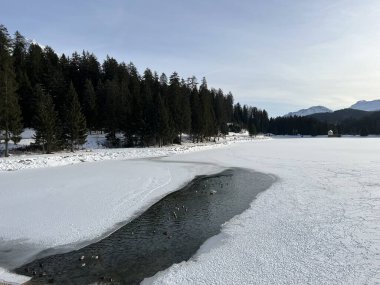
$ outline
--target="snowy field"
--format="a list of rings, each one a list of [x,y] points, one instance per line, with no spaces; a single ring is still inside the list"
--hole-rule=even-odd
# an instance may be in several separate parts
[[[168,156],[163,158],[135,160],[126,160],[120,154],[107,156],[107,161],[74,164],[62,155],[38,156],[28,168],[16,163],[21,157],[5,159],[12,162],[1,170],[20,170],[0,172],[0,246],[25,249],[24,259],[30,258],[40,250],[55,247],[75,248],[107,234],[166,194],[192,179],[195,175],[216,172],[225,167],[244,167],[276,175],[279,179],[270,189],[260,194],[248,210],[225,224],[221,233],[207,241],[190,261],[177,264],[149,279],[144,283],[165,284],[380,284],[380,141],[375,138],[301,138],[287,139],[259,140],[218,145],[183,151],[168,151],[161,156],[152,149],[140,150],[148,153],[140,157]],[[66,166],[48,167],[56,164],[38,163],[48,157],[55,161],[65,161]],[[15,279],[0,270],[0,279]],[[109,153],[128,152],[128,150],[116,150]],[[83,152],[84,161],[95,161],[86,159],[87,152]],[[23,260],[15,259],[16,263]]]

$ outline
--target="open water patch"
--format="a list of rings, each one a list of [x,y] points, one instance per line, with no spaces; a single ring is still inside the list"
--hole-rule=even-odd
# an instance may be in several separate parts
[[[197,177],[183,188],[164,197],[139,216],[104,239],[80,249],[62,254],[56,254],[33,261],[14,270],[17,273],[33,277],[30,284],[91,284],[95,283],[108,284],[138,284],[145,278],[150,277],[174,264],[190,259],[207,239],[220,233],[221,225],[248,208],[259,192],[268,188],[274,181],[273,176],[240,168],[233,168],[214,175]]]

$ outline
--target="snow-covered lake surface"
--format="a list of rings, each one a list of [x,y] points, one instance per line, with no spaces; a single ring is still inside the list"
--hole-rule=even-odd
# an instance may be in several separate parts
[[[279,179],[270,189],[259,195],[248,210],[225,224],[221,233],[206,242],[193,259],[173,266],[144,282],[158,284],[380,284],[380,144],[377,138],[302,138],[263,140],[231,144],[171,156],[162,159],[173,163],[145,160],[114,160],[92,163],[83,163],[52,168],[48,167],[0,173],[0,236],[2,245],[21,244],[38,250],[97,239],[114,228],[116,224],[126,221],[167,193],[176,189],[198,174],[214,173],[226,167],[242,167],[276,175]],[[8,277],[0,272],[0,280]]]

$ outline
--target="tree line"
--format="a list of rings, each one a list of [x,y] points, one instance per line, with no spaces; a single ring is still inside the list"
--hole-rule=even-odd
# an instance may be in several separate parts
[[[181,143],[183,133],[190,134],[194,143],[209,140],[225,135],[229,131],[237,131],[243,128],[249,129],[251,136],[257,132],[267,132],[269,123],[267,111],[235,103],[232,93],[225,94],[221,89],[209,88],[204,77],[199,84],[195,75],[184,80],[175,72],[168,76],[146,69],[141,76],[133,63],[126,64],[108,56],[101,65],[94,54],[84,51],[80,54],[75,51],[71,56],[57,55],[51,47],[47,46],[43,48],[39,45],[28,41],[17,31],[12,38],[5,27],[0,24],[0,136],[5,143],[5,152],[7,156],[8,141],[18,142],[23,128],[32,128],[36,129],[35,144],[46,152],[61,149],[73,150],[85,143],[88,131],[105,131],[109,146],[161,146],[174,143]]]
[[[338,120],[334,122],[330,122],[324,119],[319,119],[312,116],[301,117],[295,116],[270,118],[268,132],[278,135],[308,135],[313,136],[322,135],[326,135],[329,130],[333,130],[334,134],[367,136],[370,135],[380,135],[380,111],[376,112],[369,112],[366,116],[358,118],[353,118],[351,117]]]

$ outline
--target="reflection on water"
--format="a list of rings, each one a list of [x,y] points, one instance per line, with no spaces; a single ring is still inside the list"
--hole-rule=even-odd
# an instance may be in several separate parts
[[[99,283],[126,284],[136,284],[173,264],[189,259],[207,239],[219,233],[221,225],[246,209],[259,192],[268,188],[273,181],[273,177],[261,173],[253,172],[243,169],[233,168],[216,175],[198,177],[185,187],[165,197],[151,207],[137,218],[121,228],[105,239],[76,251],[50,256],[34,261],[15,270],[18,273],[33,276],[32,283],[80,284]]]

